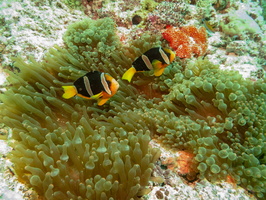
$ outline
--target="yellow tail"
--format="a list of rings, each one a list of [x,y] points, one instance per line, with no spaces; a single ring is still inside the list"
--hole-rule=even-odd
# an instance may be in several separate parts
[[[77,93],[76,87],[74,86],[62,86],[62,87],[64,90],[64,94],[62,96],[63,98],[68,99],[76,95]]]
[[[133,77],[136,72],[136,69],[133,67],[130,68],[123,74],[122,79],[124,80],[128,80],[128,82],[131,82],[132,77]]]

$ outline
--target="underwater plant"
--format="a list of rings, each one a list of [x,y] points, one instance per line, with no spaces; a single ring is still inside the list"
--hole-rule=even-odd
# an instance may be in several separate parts
[[[197,163],[200,178],[206,178],[211,181],[225,180],[229,176],[233,177],[238,184],[255,193],[257,197],[263,199],[265,195],[266,173],[266,142],[265,137],[266,125],[266,85],[265,80],[261,79],[255,82],[244,78],[236,71],[223,71],[206,59],[200,57],[188,63],[184,68],[177,62],[171,63],[160,77],[151,76],[149,72],[136,74],[132,83],[121,80],[122,75],[131,65],[134,60],[149,49],[160,46],[159,37],[144,34],[138,39],[132,41],[126,46],[121,43],[115,32],[114,22],[108,18],[96,20],[85,19],[70,26],[64,36],[65,48],[56,46],[50,49],[42,62],[38,63],[32,59],[27,64],[20,58],[16,59],[14,65],[20,69],[20,73],[9,72],[8,80],[12,85],[5,93],[0,95],[0,120],[13,130],[10,145],[13,149],[8,156],[14,165],[15,172],[21,181],[35,189],[40,197],[46,199],[137,199],[147,192],[146,188],[156,161],[160,155],[160,150],[148,146],[151,138],[172,150],[185,150],[195,156],[193,162]],[[62,86],[72,82],[89,71],[104,71],[116,79],[120,85],[119,90],[107,103],[100,107],[95,102],[77,97],[66,99],[62,98]]]

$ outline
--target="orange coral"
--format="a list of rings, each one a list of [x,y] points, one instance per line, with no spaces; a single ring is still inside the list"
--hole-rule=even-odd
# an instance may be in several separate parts
[[[194,159],[195,155],[189,152],[184,151],[180,151],[178,152],[179,156],[175,158],[172,157],[168,158],[164,161],[162,163],[167,166],[168,169],[176,171],[180,174],[190,174],[195,172],[197,168],[196,167],[195,163],[193,161],[193,157]]]
[[[194,168],[193,158],[196,156],[193,154],[188,152],[182,151],[179,152],[180,155],[178,159],[177,158],[177,162],[179,169],[179,173],[182,174],[188,174],[195,170],[194,169],[195,167]]]
[[[200,56],[205,54],[207,49],[207,39],[206,28],[202,27],[198,29],[196,27],[192,26],[185,26],[180,28],[176,27],[168,26],[164,32],[162,34],[164,39],[168,41],[171,48],[176,51],[176,55],[181,58],[190,58],[194,55],[196,56]]]
[[[230,183],[231,184],[236,188],[237,186],[236,181],[231,175],[227,175],[226,178],[226,182]]]

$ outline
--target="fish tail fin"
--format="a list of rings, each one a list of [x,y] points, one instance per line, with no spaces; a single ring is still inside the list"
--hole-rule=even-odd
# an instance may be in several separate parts
[[[62,87],[64,90],[64,94],[62,96],[63,98],[68,99],[76,95],[77,94],[77,90],[76,90],[75,86],[62,86]]]
[[[128,82],[131,82],[132,77],[133,77],[136,72],[136,69],[133,67],[130,68],[123,74],[122,79],[124,80],[128,80]]]

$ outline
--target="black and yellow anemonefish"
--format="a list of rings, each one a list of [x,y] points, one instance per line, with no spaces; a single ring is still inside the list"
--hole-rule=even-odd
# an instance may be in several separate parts
[[[163,73],[165,68],[173,61],[175,57],[175,53],[169,49],[164,48],[160,47],[156,47],[150,49],[143,54],[139,57],[132,63],[132,67],[130,68],[123,74],[122,79],[127,80],[130,82],[132,78],[136,72],[141,72],[145,71],[154,70],[154,74],[155,76],[159,76]]]
[[[62,86],[64,90],[63,98],[68,99],[77,95],[77,96],[88,99],[97,99],[98,102],[97,102],[100,106],[106,103],[117,91],[119,87],[119,83],[112,77],[109,74],[97,71],[92,71],[94,72],[89,72],[75,81],[72,86]]]

